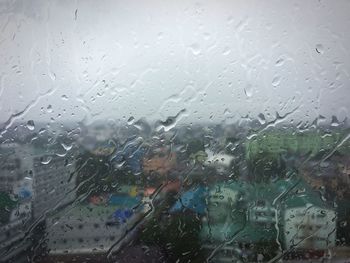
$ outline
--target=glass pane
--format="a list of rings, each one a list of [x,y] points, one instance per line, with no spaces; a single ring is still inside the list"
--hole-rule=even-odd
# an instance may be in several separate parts
[[[3,0],[0,5],[0,259],[5,262],[277,262],[324,261],[345,262],[350,259],[350,131],[349,124],[350,80],[349,26],[350,2],[345,0],[331,1],[158,1],[15,1]]]

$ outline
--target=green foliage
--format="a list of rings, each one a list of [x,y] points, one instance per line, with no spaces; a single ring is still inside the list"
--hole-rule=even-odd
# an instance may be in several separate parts
[[[200,151],[205,151],[204,142],[198,139],[193,139],[195,140],[191,140],[188,144],[187,150],[187,154],[190,155],[196,153]]]
[[[0,224],[4,224],[8,223],[10,216],[11,211],[16,207],[17,203],[17,201],[12,200],[9,195],[8,193],[0,192]]]
[[[77,175],[76,185],[78,186],[77,191],[77,195],[79,196],[87,193],[91,194],[107,192],[113,189],[113,185],[117,182],[118,173],[114,172],[108,156],[97,156],[90,153],[86,152],[78,158],[76,171]]]
[[[201,226],[200,220],[194,213],[188,212],[184,213],[180,213],[169,216],[164,216],[161,220],[154,218],[148,224],[141,236],[141,240],[148,245],[156,245],[163,248],[168,256],[169,262],[190,262],[205,262],[205,257],[203,252],[201,249],[201,242],[199,238],[199,233]]]
[[[262,133],[245,142],[246,159],[256,159],[256,156],[263,152],[277,156],[281,154],[297,155],[301,156],[310,155],[311,157],[315,157],[321,153],[325,154],[335,149],[338,152],[342,154],[350,154],[350,140],[341,141],[347,136],[347,133],[331,132],[333,133],[315,132],[307,132],[303,133],[289,132],[276,132]]]
[[[254,178],[257,182],[262,181],[268,180],[276,177],[276,176],[280,177],[284,177],[286,173],[286,165],[280,155],[277,155],[266,152],[263,152],[258,154],[254,155],[254,158],[249,159],[248,162],[248,167],[250,174],[255,177]]]

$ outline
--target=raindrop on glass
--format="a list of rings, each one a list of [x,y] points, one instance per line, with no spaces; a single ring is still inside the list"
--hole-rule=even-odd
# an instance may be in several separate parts
[[[279,76],[275,76],[272,81],[272,85],[275,87],[276,87],[280,84],[280,80],[281,80]]]
[[[229,47],[225,47],[222,54],[225,56],[229,55],[231,53],[231,49]]]
[[[339,126],[339,122],[336,116],[332,116],[331,126],[335,127]]]
[[[68,151],[72,149],[72,145],[64,144],[66,143],[61,143],[62,147],[67,151]]]
[[[324,52],[324,48],[322,44],[317,44],[315,50],[316,48],[316,52],[320,54],[323,54]]]
[[[48,105],[47,108],[47,112],[50,113],[53,111],[52,106],[53,105]]]
[[[49,156],[47,157],[46,157],[41,160],[41,164],[47,165],[48,164],[51,162],[52,158],[53,157]]]
[[[35,129],[35,125],[33,120],[29,120],[27,123],[26,127],[30,130],[33,131]]]
[[[128,122],[127,120],[128,125],[132,125],[133,124],[135,120],[134,117],[131,116],[128,120]]]
[[[244,91],[246,96],[249,98],[252,96],[253,92],[252,86],[249,84],[245,87]]]
[[[284,63],[284,59],[283,58],[279,58],[276,62],[275,65],[278,66],[282,66]]]
[[[191,51],[195,56],[199,55],[201,51],[200,48],[199,44],[197,43],[195,43],[189,46],[189,47]]]
[[[266,122],[266,121],[265,117],[263,113],[261,113],[258,115],[258,119],[261,125],[265,124]]]

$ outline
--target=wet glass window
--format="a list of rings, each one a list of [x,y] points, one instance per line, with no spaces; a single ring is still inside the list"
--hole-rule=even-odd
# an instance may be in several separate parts
[[[327,1],[159,1],[66,1],[2,0],[0,6],[0,262],[255,262],[348,262],[350,257],[350,37],[350,0]]]

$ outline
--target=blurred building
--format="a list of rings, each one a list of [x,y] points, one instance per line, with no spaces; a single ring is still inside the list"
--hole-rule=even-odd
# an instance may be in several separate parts
[[[14,250],[9,253],[5,253],[7,246],[12,246],[17,242],[24,242],[20,247],[23,250],[30,245],[30,239],[23,239],[29,226],[38,220],[45,220],[45,213],[66,205],[74,200],[75,196],[75,183],[74,176],[70,176],[75,167],[74,161],[67,162],[67,159],[52,152],[48,153],[44,149],[30,146],[11,143],[13,144],[2,144],[0,148],[0,196],[1,221],[0,224],[0,252],[4,252],[6,256],[11,257],[21,252]]]
[[[62,207],[71,202],[75,199],[75,177],[73,173],[75,169],[75,161],[71,162],[68,167],[65,159],[52,153],[47,153],[42,150],[44,149],[34,149],[32,156],[31,169],[33,172],[33,185],[34,191],[33,214],[34,218],[38,218],[42,216],[47,212]]]
[[[283,229],[285,249],[290,250],[294,249],[298,250],[323,251],[335,247],[336,233],[336,210],[331,209],[316,196],[306,195],[296,195],[288,199],[286,203],[287,207],[284,213],[284,229]]]
[[[22,241],[25,235],[25,231],[26,227],[30,222],[32,218],[32,201],[33,189],[32,178],[27,175],[25,171],[25,163],[23,160],[23,156],[20,152],[21,146],[15,143],[8,143],[0,145],[0,202],[0,254],[5,253],[8,247],[15,243],[23,242]],[[15,249],[2,258],[6,258],[16,254],[30,245],[28,242],[24,242],[20,249]]]

